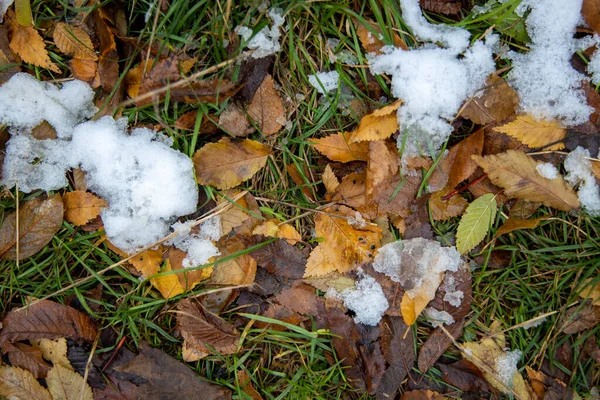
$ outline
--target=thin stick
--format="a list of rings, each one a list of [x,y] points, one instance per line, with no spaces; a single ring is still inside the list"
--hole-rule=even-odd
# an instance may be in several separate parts
[[[90,365],[91,365],[93,356],[98,343],[100,338],[100,333],[98,332],[95,339],[87,361],[84,375],[83,380],[81,384],[81,391],[80,389],[81,395],[80,400],[84,400],[85,394],[84,386],[85,386],[89,375]]]

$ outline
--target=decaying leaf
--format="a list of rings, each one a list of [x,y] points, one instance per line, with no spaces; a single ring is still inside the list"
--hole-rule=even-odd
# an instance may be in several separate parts
[[[92,41],[87,33],[78,27],[61,22],[58,22],[55,27],[53,35],[54,41],[59,50],[63,53],[78,59],[94,61],[98,59],[93,47]]]
[[[284,126],[286,121],[284,105],[281,96],[274,86],[275,83],[271,75],[267,75],[263,80],[261,84],[256,91],[252,100],[248,106],[247,111],[250,116],[257,124],[263,135],[268,136],[276,133]]]
[[[314,140],[314,146],[317,151],[334,161],[342,162],[359,161],[368,161],[368,143],[364,142],[350,143],[349,140],[351,134],[340,132],[323,138]]]
[[[254,132],[255,128],[252,126],[247,113],[239,103],[235,102],[230,102],[226,109],[220,114],[218,124],[220,129],[221,129],[235,137],[245,137]]]
[[[415,356],[413,342],[413,331],[404,322],[401,317],[396,317],[384,316],[379,325],[381,332],[381,349],[388,365],[387,369],[381,379],[377,392],[377,399],[393,399],[403,381],[411,370],[414,364]]]
[[[9,46],[22,60],[33,65],[48,69],[56,73],[61,73],[60,68],[52,62],[45,47],[43,39],[35,29],[33,25],[23,26],[17,22],[14,11],[9,10],[7,17],[7,22],[9,31],[10,41]]]
[[[33,339],[29,341],[33,346],[41,351],[44,359],[50,361],[55,366],[59,365],[65,368],[72,369],[72,367],[67,357],[67,352],[68,350],[66,338],[51,339],[43,338],[35,340]]]
[[[224,203],[232,203],[233,205],[221,215],[221,227],[223,236],[229,234],[234,229],[239,227],[252,217],[246,210],[250,211],[249,209],[249,205],[246,199],[252,197],[249,194],[239,199],[234,203],[231,199],[235,198],[240,192],[239,190],[231,190],[222,192],[223,197],[221,197],[217,203],[218,206]]]
[[[446,200],[442,199],[444,193],[444,189],[431,195],[429,199],[429,208],[432,218],[437,221],[443,221],[461,215],[465,210],[467,208],[468,202],[465,198],[459,195],[453,196]]]
[[[40,198],[27,201],[20,204],[18,233],[19,237],[19,249],[18,258],[21,260],[31,256],[43,249],[52,239],[55,233],[59,230],[62,225],[63,213],[63,202],[60,195],[56,194],[44,200]],[[15,210],[6,216],[0,229],[0,257],[3,259],[13,260],[17,259],[17,214]]]
[[[255,278],[257,268],[257,264],[250,254],[244,253],[226,261],[216,264],[210,278],[210,283],[221,285],[249,285],[253,283]],[[231,255],[242,252],[246,247],[242,240],[233,236],[232,238],[219,242],[219,247],[224,258]]]
[[[42,349],[22,343],[17,342],[13,344],[6,344],[3,348],[3,352],[8,355],[8,358],[12,366],[22,368],[29,371],[37,378],[45,378],[48,372],[51,368],[51,365],[43,359]]]
[[[364,24],[355,19],[355,25],[359,39],[366,53],[368,54],[372,53],[376,54],[381,54],[381,48],[387,45],[379,38],[382,33],[380,25],[372,21],[368,21]],[[401,48],[404,50],[409,50],[409,49],[405,42],[395,33],[393,35],[393,43],[394,47]]]
[[[174,126],[178,129],[194,131],[197,119],[201,118],[200,125],[198,131],[199,134],[209,134],[216,133],[219,129],[217,125],[218,123],[218,118],[213,114],[204,114],[196,110],[197,111],[192,111],[182,114],[176,121]]]
[[[476,94],[464,107],[461,113],[462,116],[469,119],[477,124],[484,125],[492,123],[504,121],[514,113],[519,103],[518,93],[509,86],[505,80],[493,73],[488,79],[484,90],[480,94]]]
[[[536,371],[526,365],[526,371],[534,393],[536,394],[538,399],[574,399],[572,400],[581,398],[573,390],[568,388],[565,383],[562,382],[557,379],[552,378],[541,371]]]
[[[296,279],[302,278],[306,265],[306,259],[300,250],[299,250],[283,240],[278,240],[259,248],[250,253],[259,265],[274,275],[285,278]]]
[[[396,145],[390,141],[378,140],[369,142],[369,158],[367,167],[366,182],[366,195],[369,200],[376,197],[376,192],[399,175],[400,159]]]
[[[445,400],[447,397],[435,391],[422,389],[420,390],[414,390],[406,392],[400,398],[400,400]],[[457,4],[460,6],[460,3]]]
[[[6,398],[16,399],[39,400],[54,400],[50,394],[36,379],[29,371],[16,367],[0,366],[0,395]]]
[[[224,136],[219,142],[206,144],[194,154],[193,159],[195,167],[197,179],[200,184],[214,186],[220,189],[228,189],[236,186],[249,179],[265,165],[271,152],[268,147],[258,142],[252,140],[246,139],[240,142],[234,142]]]
[[[589,301],[581,305],[576,305],[568,309],[562,317],[559,323],[560,331],[567,334],[574,334],[593,327],[597,325],[600,321],[600,307],[592,305]]]
[[[504,188],[507,196],[527,200],[531,202],[540,202],[547,206],[565,211],[569,211],[579,206],[579,201],[575,192],[567,186],[561,175],[552,180],[541,176],[536,169],[538,162],[521,151],[509,150],[507,152],[483,157],[473,156],[474,160],[481,166],[488,175],[489,179],[496,185]]]
[[[544,218],[538,218],[529,220],[529,219],[524,220],[515,218],[509,217],[502,226],[499,227],[496,232],[496,237],[516,230],[525,229],[532,229],[538,226],[543,219]]]
[[[88,83],[93,88],[99,87],[100,83],[98,73],[98,63],[92,60],[72,59],[69,64],[71,72],[76,79],[84,81]]]
[[[559,121],[555,121],[537,120],[530,115],[523,115],[517,117],[513,122],[494,128],[494,130],[504,133],[519,140],[530,148],[543,148],[543,150],[559,150],[565,147],[563,142],[555,143],[555,142],[565,138],[566,134],[566,130]],[[548,146],[551,142],[555,144]]]
[[[420,0],[420,4],[423,9],[433,12],[438,13],[449,15],[454,15],[459,13],[462,7],[462,2],[459,0]]]
[[[354,227],[348,222],[348,218],[355,217],[355,213],[350,208],[343,206],[326,208],[323,213],[317,214],[315,218],[315,228],[317,237],[322,237],[323,241],[312,251],[307,263],[305,277],[324,275],[335,270],[342,272],[348,271],[372,260],[376,249],[379,248],[382,232],[380,228],[372,224],[367,224],[363,227]]]
[[[472,202],[467,208],[459,224],[456,236],[457,242],[456,247],[460,254],[464,254],[472,249],[484,239],[492,224],[495,218],[497,210],[497,204],[494,195],[490,193],[482,196]]]
[[[374,141],[383,140],[389,137],[398,130],[397,110],[403,102],[400,100],[395,101],[395,102],[364,116],[355,130],[351,134],[349,141],[351,143],[366,141]]]
[[[318,314],[318,302],[316,293],[314,288],[306,284],[298,283],[289,288],[285,288],[275,296],[278,302],[285,307],[301,314],[314,315]]]
[[[600,34],[600,1],[596,0],[583,0],[581,12],[584,19],[587,25],[591,28],[597,33]]]
[[[91,193],[77,190],[75,191],[66,193],[63,197],[64,209],[64,216],[65,220],[77,226],[84,225],[99,215],[102,209],[108,206],[107,202]]]
[[[93,400],[94,398],[91,387],[86,383],[81,375],[60,365],[55,365],[50,371],[46,379],[48,389],[52,396],[53,400]]]
[[[253,387],[251,378],[249,374],[244,370],[239,370],[237,373],[237,380],[239,381],[239,385],[246,394],[253,400],[261,400],[263,399],[259,392]]]

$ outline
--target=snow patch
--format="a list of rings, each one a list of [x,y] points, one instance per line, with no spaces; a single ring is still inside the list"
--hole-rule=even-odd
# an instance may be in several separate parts
[[[536,167],[537,172],[543,177],[549,179],[556,179],[559,175],[559,173],[555,166],[550,163],[538,163]]]
[[[313,75],[308,76],[309,83],[321,94],[325,94],[329,92],[338,88],[339,80],[339,73],[336,71],[332,71],[328,72],[319,72]]]
[[[249,28],[245,26],[238,26],[235,31],[238,35],[242,36],[244,41],[248,41],[246,46],[253,51],[252,58],[261,58],[266,57],[280,51],[281,47],[279,41],[281,34],[279,28],[285,23],[285,19],[282,15],[282,10],[278,9],[273,9],[269,11],[268,15],[272,23],[271,27],[265,27],[253,36],[253,31]]]
[[[517,364],[521,358],[522,354],[520,350],[514,350],[505,352],[497,357],[494,370],[496,372],[495,377],[496,378],[507,386],[511,388],[513,387],[514,376],[517,371]]]
[[[595,216],[600,215],[600,189],[593,174],[589,150],[583,148],[579,146],[569,154],[565,160],[564,165],[565,169],[568,173],[565,177],[566,181],[573,186],[579,184],[578,193],[579,200],[581,204],[590,215]]]
[[[444,311],[439,311],[431,307],[429,307],[424,310],[423,314],[427,319],[430,324],[435,328],[442,325],[451,325],[455,323],[454,318],[448,312]]]

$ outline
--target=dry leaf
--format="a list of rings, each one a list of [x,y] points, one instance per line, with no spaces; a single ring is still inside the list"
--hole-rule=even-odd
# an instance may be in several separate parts
[[[543,148],[543,150],[559,150],[565,148],[564,143],[560,142],[547,147],[547,145],[565,138],[567,129],[558,121],[537,120],[530,115],[523,115],[517,117],[513,122],[493,128],[497,131],[508,135],[519,140],[530,148]]]
[[[221,214],[221,222],[222,236],[229,234],[234,229],[240,226],[252,216],[247,211],[249,207],[246,201],[246,195],[235,202],[232,207]],[[236,190],[234,191],[227,191],[222,193],[223,197],[221,197],[217,203],[217,205],[230,202],[227,198],[231,199],[236,197],[241,191]]]
[[[544,218],[539,218],[528,220],[529,219],[524,220],[510,217],[504,222],[504,224],[498,228],[495,235],[498,237],[501,235],[517,230],[524,229],[532,229],[538,226],[540,222]]]
[[[600,321],[600,307],[592,305],[591,301],[588,301],[582,304],[576,305],[570,308],[564,313],[559,322],[560,332],[568,334],[575,334],[587,329],[595,327]]]
[[[581,285],[583,289],[578,295],[583,299],[587,299],[591,300],[592,304],[595,306],[600,306],[600,281],[598,281],[594,284],[594,278],[589,278],[584,281]]]
[[[460,195],[456,195],[446,200],[442,199],[443,195],[447,190],[444,189],[432,194],[429,199],[429,210],[433,219],[437,221],[443,221],[457,216],[462,215],[468,204],[468,201]]]
[[[389,141],[384,140],[382,141],[375,141],[369,142],[369,158],[367,167],[365,192],[368,201],[376,197],[376,191],[380,190],[384,187],[397,176],[399,175],[400,159],[396,145]]]
[[[517,92],[507,84],[505,80],[493,73],[488,79],[485,87],[483,91],[475,95],[462,109],[461,116],[469,119],[477,124],[484,125],[492,123],[504,121],[514,113],[519,103],[519,98]]]
[[[351,134],[347,133],[338,133],[327,136],[323,138],[314,140],[314,146],[317,151],[334,161],[342,162],[359,161],[368,161],[368,143],[364,142],[352,143],[348,141]]]
[[[93,89],[99,86],[98,65],[97,61],[77,59],[72,59],[69,65],[74,78],[84,81],[91,85]]]
[[[243,107],[238,102],[230,102],[226,109],[219,115],[219,127],[226,132],[236,137],[245,137],[254,132],[255,128],[252,126],[247,114]]]
[[[19,211],[19,252],[18,256],[20,260],[27,258],[35,254],[44,248],[52,239],[54,235],[62,226],[63,214],[63,202],[59,194],[57,194],[44,200],[38,198],[21,203]],[[16,244],[17,222],[17,214],[15,210],[6,216],[0,229],[0,257],[3,259],[14,260],[17,258]]]
[[[45,120],[37,126],[32,130],[31,134],[34,138],[38,140],[53,139],[57,138],[56,130]]]
[[[304,195],[309,201],[314,202],[316,198],[313,192],[311,185],[310,179],[311,175],[305,164],[301,173],[296,163],[291,163],[286,165],[286,170],[292,179],[292,180],[301,190]]]
[[[263,246],[255,250],[249,254],[255,259],[259,266],[263,267],[269,272],[279,277],[291,279],[302,279],[306,265],[306,259],[302,252],[283,240],[278,240],[274,242]]]
[[[278,238],[286,240],[289,244],[293,245],[302,240],[301,236],[294,227],[289,224],[285,223],[281,224],[278,220],[274,219],[270,219],[263,222],[252,230],[252,235],[261,235]]]
[[[445,400],[447,397],[435,391],[422,389],[420,390],[414,390],[406,392],[400,398],[400,400]],[[460,8],[460,3],[458,3],[458,4]]]
[[[37,378],[45,378],[48,372],[51,368],[51,365],[44,360],[42,352],[39,348],[18,342],[13,344],[8,344],[3,347],[3,352],[8,355],[8,358],[12,366],[22,368],[29,371]]]
[[[393,103],[364,116],[360,122],[358,127],[352,132],[348,143],[354,143],[364,141],[374,141],[383,140],[389,137],[398,130],[397,110],[403,102],[399,99]]]
[[[33,400],[53,400],[50,394],[36,379],[29,371],[16,367],[0,366],[0,395],[6,398],[14,399]]]
[[[68,347],[67,346],[67,342],[65,338],[49,339],[43,338],[37,340],[33,339],[29,342],[43,353],[43,358],[51,362],[54,366],[59,365],[68,369],[73,369],[67,356]]]
[[[459,13],[462,7],[462,2],[459,0],[420,0],[420,4],[423,10],[431,11],[431,12],[444,14],[449,15],[454,15]]]
[[[275,83],[271,75],[267,75],[263,80],[258,89],[257,89],[251,102],[248,106],[247,111],[250,116],[257,124],[261,133],[266,136],[277,133],[286,123],[285,111],[283,101],[280,94],[274,87]]]
[[[538,399],[556,400],[561,399],[577,399],[581,398],[576,393],[576,392],[568,388],[565,383],[562,382],[557,379],[554,379],[545,374],[541,371],[536,371],[528,366],[526,366],[527,375],[531,383],[532,388]]]
[[[45,47],[43,39],[35,29],[33,25],[27,26],[20,25],[16,20],[15,12],[9,9],[7,21],[10,38],[9,46],[22,60],[30,64],[51,70],[56,73],[61,73],[60,68],[52,62]]]
[[[55,27],[53,34],[54,41],[59,50],[66,55],[72,56],[74,59],[89,60],[96,61],[98,58],[94,50],[92,42],[88,34],[80,28],[62,22],[58,22]]]
[[[91,193],[77,190],[75,191],[66,193],[63,197],[64,209],[64,219],[76,226],[84,225],[99,215],[102,209],[108,206],[107,202]]]
[[[305,277],[324,275],[336,270],[342,273],[356,268],[361,265],[372,261],[375,250],[379,248],[382,232],[380,228],[372,224],[368,224],[361,228],[354,228],[348,221],[348,217],[355,217],[355,212],[349,208],[344,206],[326,208],[323,213],[316,214],[315,223],[316,236],[324,239],[312,252],[307,262]]]
[[[268,147],[258,142],[252,140],[246,139],[240,142],[234,142],[224,136],[219,142],[206,144],[194,154],[193,158],[198,182],[203,185],[209,185],[217,187],[219,189],[228,189],[234,187],[251,178],[257,172],[266,165],[267,159],[271,152]]]
[[[582,8],[581,13],[587,25],[591,28],[598,34],[600,34],[600,0],[583,0]]]
[[[254,282],[257,268],[257,263],[249,254],[245,253],[238,256],[232,259],[222,262],[216,264],[210,278],[210,283],[221,285],[249,285]],[[239,239],[235,237],[229,239],[223,244],[219,241],[222,257],[226,257],[243,251],[246,247],[244,243]]]
[[[364,211],[367,206],[366,187],[366,178],[367,174],[364,172],[359,173],[353,173],[346,175],[336,189],[335,194],[332,200],[338,203],[343,204],[361,211]]]
[[[175,275],[179,282],[179,284],[184,291],[190,290],[203,281],[207,280],[211,275],[214,267],[210,266],[194,270],[189,270],[183,266],[183,260],[187,257],[187,253],[171,246],[167,252],[162,256],[166,261],[167,259],[172,271],[180,271]],[[212,258],[208,260],[212,262]]]
[[[483,157],[473,156],[474,160],[481,166],[488,175],[489,179],[496,185],[504,188],[507,196],[511,198],[518,198],[534,202],[540,202],[547,206],[565,211],[569,211],[579,206],[579,201],[576,193],[566,184],[561,176],[551,180],[543,177],[536,170],[537,162],[532,158],[521,151],[509,150],[508,152]]]
[[[125,89],[128,95],[132,98],[137,97],[140,93],[140,89],[142,82],[143,76],[151,70],[154,63],[154,58],[150,58],[138,64],[134,67],[129,69],[125,75],[124,81],[125,83]],[[176,75],[173,79],[178,78],[178,70],[175,70]],[[176,65],[175,63],[170,65]]]
[[[340,183],[338,179],[335,175],[332,169],[330,164],[327,164],[324,170],[321,178],[326,190],[327,194],[333,194]]]
[[[158,274],[160,270],[163,259],[162,254],[164,250],[161,245],[159,248],[152,250],[148,250],[140,254],[129,260],[129,263],[145,278]],[[160,280],[160,277],[156,278]]]
[[[60,365],[55,365],[48,374],[46,381],[53,400],[93,400],[94,398],[91,387],[85,382],[83,376],[75,372]]]
[[[381,27],[377,23],[370,21],[366,21],[366,25],[361,23],[357,20],[354,21],[359,39],[364,49],[367,54],[373,53],[377,55],[381,53],[381,48],[387,45],[380,39],[381,31]],[[404,50],[410,50],[406,44],[395,32],[393,35],[394,47],[400,48]]]

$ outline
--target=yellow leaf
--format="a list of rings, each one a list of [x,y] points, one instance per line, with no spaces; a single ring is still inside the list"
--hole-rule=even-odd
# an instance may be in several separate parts
[[[382,235],[381,229],[373,224],[367,224],[363,228],[354,227],[348,223],[348,218],[355,217],[355,211],[345,206],[339,206],[326,209],[315,217],[316,236],[324,239],[312,252],[308,261],[304,277],[325,275],[335,270],[343,273],[364,264],[372,261],[375,250],[379,248]]]
[[[509,150],[507,152],[489,156],[473,156],[474,160],[481,166],[488,175],[489,179],[496,185],[504,188],[507,196],[513,198],[518,198],[534,202],[540,202],[547,206],[565,211],[569,211],[579,206],[579,201],[576,193],[566,184],[561,176],[551,180],[541,176],[536,169],[538,162],[521,151]]]
[[[496,237],[511,232],[515,230],[526,229],[532,229],[538,226],[540,222],[544,218],[539,218],[528,220],[530,219],[524,219],[526,220],[510,217],[509,217],[500,228],[496,231]]]
[[[139,273],[141,273],[143,277],[148,277],[156,274],[160,271],[160,267],[162,262],[162,247],[159,247],[159,249],[153,250],[148,250],[136,256],[129,261]]]
[[[52,400],[52,396],[50,394],[36,379],[31,372],[17,367],[0,366],[0,396],[13,399]]]
[[[272,219],[265,221],[256,227],[255,227],[252,234],[257,235],[261,235],[283,239],[285,239],[289,244],[293,245],[302,240],[301,236],[294,227],[286,223],[280,224],[276,219]]]
[[[435,293],[441,283],[445,273],[440,273],[440,274],[429,276],[425,279],[414,297],[410,297],[407,292],[405,292],[400,305],[402,316],[406,324],[410,326],[414,324],[417,318],[426,307],[429,302],[435,298]]]
[[[151,283],[161,294],[165,299],[169,299],[178,295],[184,292],[184,289],[181,284],[176,274],[167,274],[165,275],[160,275],[156,277],[150,279]],[[160,272],[172,272],[171,265],[168,259],[164,262],[164,266]]]
[[[151,70],[154,63],[154,59],[150,57],[147,61],[145,60],[134,67],[129,69],[126,74],[124,79],[125,85],[125,89],[127,93],[131,98],[135,98],[139,95],[142,82],[144,74],[148,73]]]
[[[354,143],[364,141],[376,141],[386,139],[399,129],[397,117],[397,110],[402,103],[402,100],[398,100],[393,103],[364,116],[356,129],[352,133],[349,142]]]
[[[53,35],[54,41],[59,50],[66,55],[72,56],[77,59],[96,61],[98,58],[94,50],[91,39],[87,33],[78,27],[61,22],[56,24]]]
[[[30,340],[31,345],[38,348],[42,351],[43,358],[49,361],[54,365],[59,365],[68,369],[73,369],[67,357],[67,342],[65,338],[53,339],[42,338],[38,340]]]
[[[76,226],[86,225],[85,224],[99,215],[102,209],[108,206],[107,202],[91,193],[77,190],[75,191],[66,193],[63,197],[64,206],[65,208],[64,219]]]
[[[433,220],[440,221],[446,220],[461,215],[468,205],[468,201],[460,195],[456,195],[446,200],[441,198],[448,192],[447,187],[432,194],[429,200],[429,209]]]
[[[207,144],[196,152],[193,157],[193,161],[195,166],[197,179],[200,184],[214,186],[219,189],[228,189],[236,186],[249,179],[265,165],[271,152],[266,146],[258,142],[247,139],[240,142],[233,142],[229,139],[224,137],[219,142]]]
[[[582,285],[584,289],[579,293],[579,297],[591,300],[593,305],[600,306],[600,279],[594,284],[593,282],[595,278],[589,278],[584,281]]]
[[[82,375],[76,372],[59,365],[55,365],[49,372],[46,379],[48,389],[52,396],[53,400],[93,400],[94,398],[91,387],[86,383]]]
[[[247,111],[250,116],[257,124],[262,134],[268,136],[277,133],[282,128],[286,121],[284,104],[280,94],[274,87],[275,83],[271,75],[267,75],[255,93],[250,104],[248,106]]]
[[[24,61],[33,65],[48,69],[56,73],[60,73],[60,68],[51,61],[42,38],[33,26],[22,26],[16,21],[14,12],[9,9],[7,21],[10,37],[9,47]]]
[[[542,148],[545,150],[559,150],[564,148],[564,144],[561,142],[548,147],[544,147],[549,144],[565,138],[566,134],[566,130],[559,121],[537,120],[530,115],[524,115],[516,118],[513,122],[494,128],[498,132],[504,133],[515,138],[531,148]]]
[[[257,263],[251,256],[246,253],[226,261],[217,263],[214,267],[210,280],[210,283],[222,285],[248,285],[253,283],[255,279],[257,267]],[[223,257],[229,256],[243,251],[246,247],[245,243],[237,237],[233,237],[218,243]]]
[[[321,178],[328,194],[333,194],[336,189],[340,183],[338,179],[335,175],[329,163],[324,170]]]
[[[239,227],[252,216],[245,210],[248,210],[248,205],[244,196],[235,202],[235,204],[226,211],[221,214],[221,222],[222,236],[229,234],[233,229]],[[219,198],[216,205],[220,205],[223,203],[230,203],[227,198],[231,199],[237,196],[241,192],[238,190],[231,190],[222,192],[223,197]]]
[[[314,146],[317,151],[334,161],[342,162],[359,161],[368,161],[368,143],[364,142],[354,143],[349,143],[349,133],[336,133],[323,138],[314,140]]]

